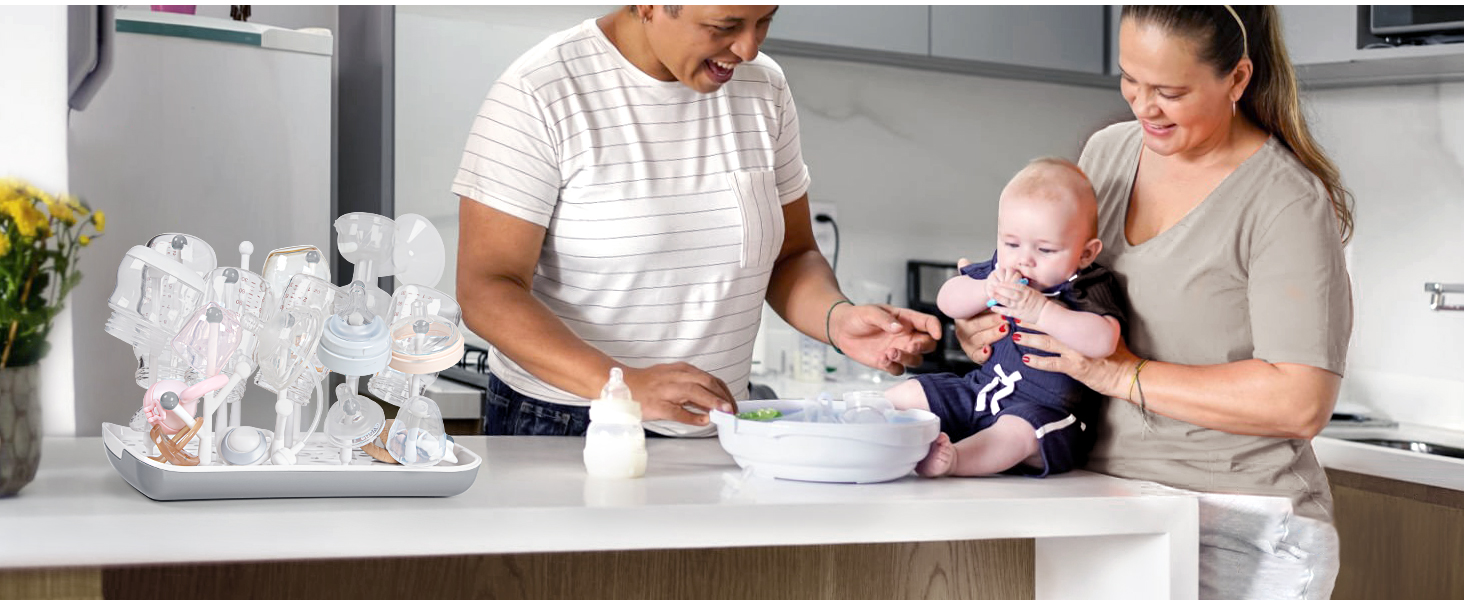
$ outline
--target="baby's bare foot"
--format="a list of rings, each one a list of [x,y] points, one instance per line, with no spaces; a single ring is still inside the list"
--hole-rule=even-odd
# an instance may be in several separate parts
[[[954,471],[957,458],[957,454],[947,434],[941,432],[931,445],[929,454],[916,465],[915,470],[919,476],[930,478],[946,476]]]

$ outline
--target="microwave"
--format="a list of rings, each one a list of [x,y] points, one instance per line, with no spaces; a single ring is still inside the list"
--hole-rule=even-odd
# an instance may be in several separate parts
[[[1369,13],[1370,30],[1372,34],[1380,36],[1406,36],[1426,35],[1438,33],[1464,31],[1464,6],[1453,6],[1445,5],[1429,6],[1419,5],[1415,6],[1371,5]]]

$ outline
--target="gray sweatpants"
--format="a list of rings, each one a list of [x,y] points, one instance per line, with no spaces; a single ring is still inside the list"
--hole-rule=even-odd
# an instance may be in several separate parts
[[[1325,600],[1330,598],[1339,569],[1340,546],[1337,531],[1331,523],[1295,515],[1288,498],[1221,494],[1202,494],[1199,505],[1200,529],[1200,600]]]

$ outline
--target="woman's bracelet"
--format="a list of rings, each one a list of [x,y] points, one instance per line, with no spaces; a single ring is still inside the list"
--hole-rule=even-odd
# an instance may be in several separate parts
[[[841,304],[849,304],[855,306],[853,302],[847,299],[842,299],[833,303],[828,310],[826,314],[826,338],[828,342],[840,356],[844,354],[834,341],[831,334],[831,318],[834,308]]]
[[[1136,386],[1138,387],[1140,394],[1140,401],[1139,403],[1142,410],[1144,402],[1141,384],[1139,384],[1139,376],[1143,368],[1150,362],[1149,359],[1141,359],[1135,368],[1128,393],[1128,399],[1132,404],[1133,400],[1133,393]]]

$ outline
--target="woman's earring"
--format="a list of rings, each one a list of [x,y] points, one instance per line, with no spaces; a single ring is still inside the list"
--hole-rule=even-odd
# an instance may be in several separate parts
[[[1236,116],[1238,111],[1237,106],[1237,102],[1232,102],[1232,117]]]

